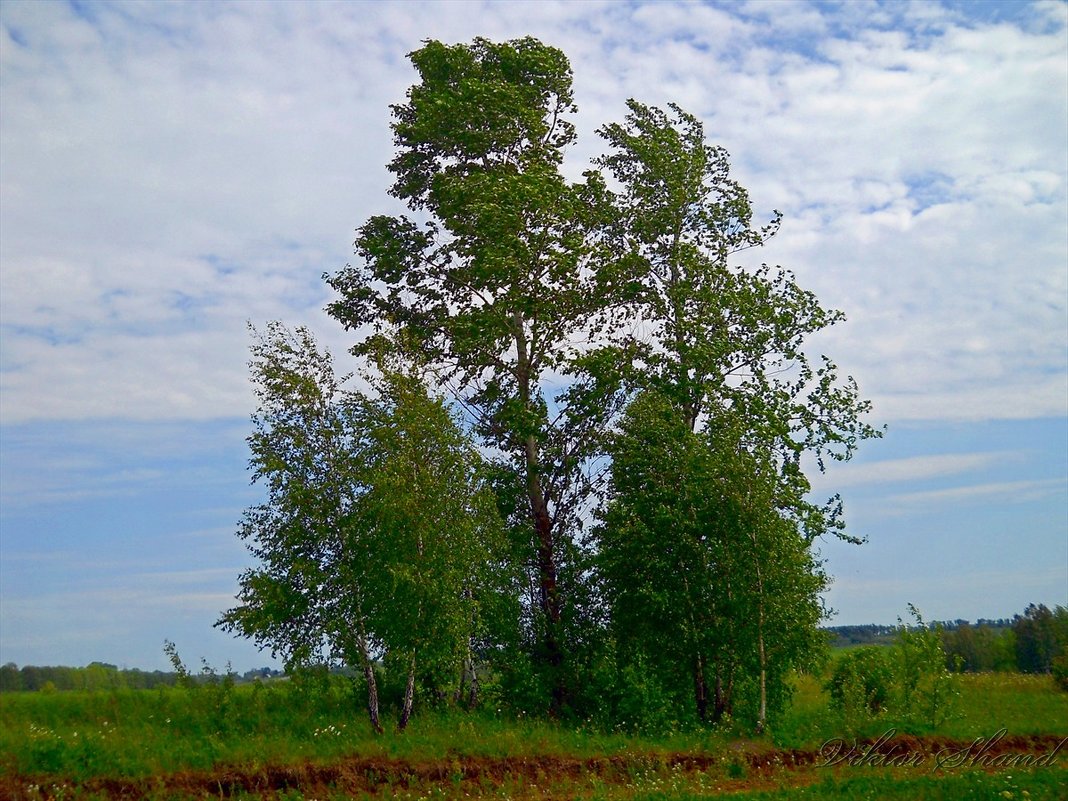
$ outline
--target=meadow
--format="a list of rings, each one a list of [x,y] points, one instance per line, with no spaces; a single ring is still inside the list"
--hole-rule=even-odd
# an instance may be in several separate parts
[[[574,720],[554,723],[482,711],[420,710],[407,731],[375,735],[366,720],[358,690],[345,679],[236,685],[220,680],[203,686],[132,690],[7,693],[0,695],[0,796],[15,799],[204,798],[211,797],[307,799],[378,798],[421,799],[487,798],[690,799],[727,795],[742,799],[1062,799],[1068,783],[1068,745],[1053,753],[1068,734],[1068,693],[1058,690],[1049,676],[990,673],[957,675],[954,714],[936,729],[878,716],[859,727],[831,709],[822,677],[795,676],[793,702],[767,735],[759,737],[728,727],[643,735],[601,730]],[[832,765],[827,742],[839,737],[855,756]]]

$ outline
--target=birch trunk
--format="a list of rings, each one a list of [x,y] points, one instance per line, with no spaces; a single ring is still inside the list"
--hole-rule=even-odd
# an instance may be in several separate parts
[[[398,724],[398,729],[402,732],[406,727],[411,715],[414,697],[415,674],[416,662],[416,654],[413,652],[410,664],[400,717]]]
[[[380,720],[378,692],[376,679],[365,636],[361,626],[357,636],[357,643],[363,667],[364,674],[368,690],[368,711],[371,724],[375,732],[381,734],[383,730]]]
[[[470,670],[468,700],[468,708],[473,709],[477,707],[479,702],[479,684],[478,675],[473,660],[469,660],[469,666]]]
[[[767,675],[766,664],[766,653],[764,637],[764,593],[761,574],[758,561],[757,569],[758,589],[758,648],[760,667],[760,702],[756,733],[763,733],[766,727],[767,705],[767,698],[766,679]]]

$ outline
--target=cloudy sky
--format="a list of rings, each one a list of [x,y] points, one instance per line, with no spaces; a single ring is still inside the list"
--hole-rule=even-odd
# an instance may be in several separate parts
[[[391,212],[389,104],[400,101],[416,76],[405,56],[428,37],[453,42],[533,35],[564,50],[574,67],[579,141],[565,167],[576,177],[603,148],[594,130],[623,116],[627,97],[658,105],[675,102],[704,120],[710,141],[725,146],[761,217],[784,212],[782,232],[755,260],[782,264],[849,320],[813,343],[856,377],[888,434],[818,481],[821,492],[842,491],[851,528],[867,545],[821,544],[834,585],[826,597],[838,623],[893,623],[911,602],[932,619],[1009,617],[1031,603],[1068,604],[1068,5],[1062,2],[656,2],[102,3],[5,0],[0,9],[0,662],[81,665],[93,660],[164,669],[163,639],[173,639],[186,660],[245,669],[269,663],[268,656],[211,628],[250,561],[233,533],[242,510],[260,496],[247,477],[245,440],[254,401],[247,377],[248,321],[309,324],[344,362],[347,335],[321,311],[331,297],[320,276],[351,262],[354,229],[373,213]]]

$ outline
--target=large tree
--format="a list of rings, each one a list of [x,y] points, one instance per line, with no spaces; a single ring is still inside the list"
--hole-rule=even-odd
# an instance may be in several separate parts
[[[583,326],[591,300],[580,271],[587,254],[591,207],[586,197],[599,187],[569,184],[559,172],[564,149],[573,142],[571,72],[565,55],[528,37],[498,45],[479,38],[470,45],[447,46],[433,40],[410,56],[421,80],[409,90],[407,102],[393,107],[395,140],[399,151],[389,168],[397,177],[391,194],[408,202],[413,213],[427,218],[423,226],[406,217],[373,217],[360,230],[356,244],[362,262],[328,279],[341,296],[329,311],[349,328],[401,336],[435,362],[471,414],[481,435],[509,462],[523,485],[525,538],[517,560],[528,565],[537,594],[531,633],[540,638],[538,662],[549,669],[552,711],[564,704],[562,623],[567,593],[560,580],[575,524],[577,459],[558,419],[549,409],[554,399],[546,390],[546,377],[567,371],[575,335]],[[373,335],[354,348],[357,355],[375,347]]]
[[[691,432],[679,405],[654,390],[646,390],[632,402],[613,441],[609,500],[595,529],[598,548],[597,566],[610,611],[612,632],[621,666],[640,665],[656,672],[645,681],[658,687],[682,709],[689,705],[699,720],[714,722],[733,712],[738,688],[756,725],[763,727],[771,708],[781,703],[781,679],[790,668],[804,664],[817,645],[816,628],[823,612],[818,595],[827,583],[802,534],[775,506],[776,470],[766,457],[739,446],[738,430],[722,417],[699,433]]]
[[[760,550],[763,536],[801,552],[792,562],[799,578],[818,576],[806,546],[825,532],[846,536],[837,498],[815,504],[801,457],[847,459],[860,440],[878,433],[861,420],[869,406],[829,359],[809,360],[805,338],[840,319],[780,268],[743,269],[727,263],[735,252],[762,245],[778,228],[778,216],[755,228],[747,191],[730,177],[726,152],[706,144],[700,121],[673,105],[668,112],[631,101],[626,120],[600,129],[611,150],[576,184],[562,175],[563,152],[575,139],[570,67],[563,53],[527,37],[501,44],[478,39],[466,46],[430,41],[409,56],[420,76],[404,103],[394,106],[393,195],[409,204],[410,216],[374,216],[358,230],[358,263],[327,279],[340,296],[329,308],[332,315],[360,336],[355,355],[375,353],[384,337],[422,353],[462,404],[485,445],[499,456],[498,499],[515,532],[512,562],[524,569],[531,592],[525,631],[535,671],[548,680],[550,711],[560,711],[568,695],[566,655],[601,624],[579,533],[600,487],[593,465],[605,463],[609,433],[627,404],[644,391],[656,394],[707,454],[679,464],[680,480],[699,494],[701,480],[682,474],[697,464],[718,464],[718,513],[702,512],[704,520],[735,518],[731,547]],[[755,609],[758,668],[766,686],[771,650],[761,622],[773,617],[768,566],[750,559],[701,578],[715,587],[692,586],[694,613],[706,614],[701,594],[737,585],[736,597],[763,598]],[[601,543],[629,547],[606,520]],[[627,506],[618,469],[608,501]],[[724,709],[730,690],[716,687],[714,703]],[[646,567],[639,559],[620,569],[637,574]],[[617,592],[612,603],[630,602]]]
[[[745,422],[752,437],[777,450],[784,474],[795,490],[790,500],[798,510],[806,508],[802,498],[809,488],[799,464],[802,453],[814,455],[821,470],[824,458],[849,459],[860,440],[880,434],[863,420],[871,405],[860,397],[852,377],[839,380],[836,366],[824,355],[814,364],[805,347],[809,336],[844,319],[842,312],[823,309],[815,295],[799,286],[790,271],[764,264],[753,271],[728,262],[734,254],[763,245],[780,227],[777,212],[765,227],[754,227],[749,193],[731,177],[727,151],[706,143],[702,122],[673,104],[669,113],[631,100],[625,123],[605,125],[600,132],[613,149],[597,163],[608,170],[621,189],[612,196],[615,212],[609,230],[612,258],[603,262],[599,287],[603,314],[613,322],[615,353],[627,356],[627,374],[633,384],[656,389],[676,401],[692,431],[706,418],[728,411]],[[805,519],[809,536],[840,529],[830,507]]]

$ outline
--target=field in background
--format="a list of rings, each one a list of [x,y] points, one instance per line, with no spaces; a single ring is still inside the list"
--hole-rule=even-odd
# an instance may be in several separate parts
[[[820,679],[797,677],[794,703],[768,736],[756,739],[728,728],[643,737],[567,724],[509,719],[484,710],[477,714],[423,711],[404,734],[373,735],[362,709],[362,698],[346,681],[229,686],[223,682],[196,688],[0,694],[0,796],[17,798],[216,797],[221,793],[253,798],[455,798],[691,799],[736,792],[741,799],[825,798],[830,799],[1060,799],[1068,782],[1068,744],[1050,764],[1028,770],[1015,763],[933,770],[937,752],[952,753],[1006,729],[996,753],[1026,752],[1035,757],[1052,750],[1068,732],[1068,693],[1057,690],[1049,676],[977,674],[958,676],[959,714],[936,730],[925,731],[880,718],[851,733],[831,709]],[[887,767],[873,763],[821,768],[821,746],[831,738],[853,735],[869,743],[896,726],[899,747],[924,758],[923,766]]]

